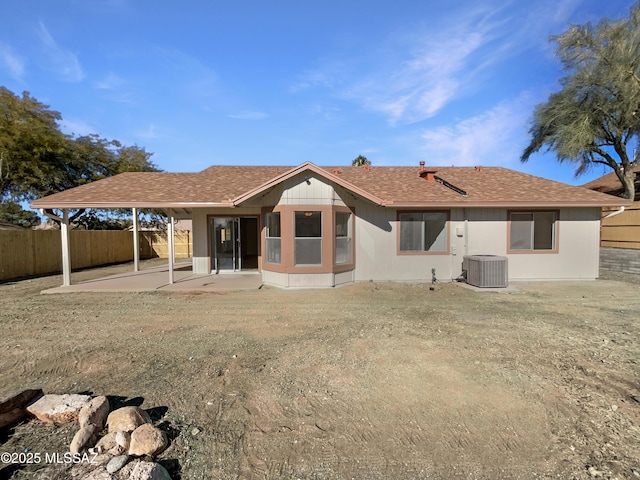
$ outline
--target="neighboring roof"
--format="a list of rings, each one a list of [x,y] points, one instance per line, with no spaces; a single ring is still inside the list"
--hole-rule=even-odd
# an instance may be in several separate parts
[[[421,174],[420,167],[320,167],[308,162],[296,167],[258,166],[214,166],[197,173],[131,172],[111,177],[36,200],[32,204],[32,208],[185,208],[213,206],[237,206],[270,189],[293,176],[309,172],[349,190],[358,196],[375,204],[397,207],[498,207],[617,206],[626,201],[581,187],[577,187],[499,167],[427,167]]]
[[[620,181],[614,172],[612,172],[589,182],[581,186],[586,188],[600,192],[606,193],[611,195],[620,196],[624,191]],[[633,168],[636,176],[635,184],[636,186],[636,196],[640,195],[640,179],[638,178],[640,175],[640,165]]]

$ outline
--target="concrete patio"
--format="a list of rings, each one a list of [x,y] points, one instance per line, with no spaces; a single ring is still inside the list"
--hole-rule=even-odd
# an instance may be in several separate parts
[[[136,272],[128,272],[97,279],[84,281],[67,286],[62,286],[42,291],[43,294],[87,292],[148,292],[153,291],[172,292],[238,290],[249,290],[261,288],[262,282],[262,275],[257,271],[211,275],[193,274],[191,263],[174,264],[174,284],[169,283],[169,269],[168,265],[152,267]]]

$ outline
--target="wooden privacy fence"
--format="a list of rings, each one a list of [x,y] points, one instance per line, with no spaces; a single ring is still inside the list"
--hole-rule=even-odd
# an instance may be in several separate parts
[[[7,230],[0,232],[0,280],[44,274],[56,273],[61,271],[61,234],[59,230]],[[73,269],[129,261],[133,260],[133,237],[131,232],[125,231],[85,231],[71,230],[70,235],[70,246],[71,264]]]
[[[56,273],[61,272],[61,235],[59,230],[0,230],[0,280],[5,280],[22,277]],[[133,233],[129,231],[97,230],[93,231],[70,230],[70,252],[72,269],[77,269],[130,261],[133,261]],[[140,259],[156,257],[168,258],[168,245],[166,232],[139,232]],[[177,231],[175,237],[175,258],[190,258],[192,253],[191,231]]]
[[[603,216],[601,230],[601,247],[608,247],[630,249],[640,249],[640,201],[636,201],[630,206],[625,208],[624,212],[609,218],[603,218],[618,209],[612,208],[603,208],[602,212]]]
[[[151,258],[153,257],[168,258],[168,244],[166,231],[144,231],[140,233],[140,244],[141,258]],[[191,258],[193,250],[192,241],[192,232],[187,230],[175,231],[174,242],[174,259]]]

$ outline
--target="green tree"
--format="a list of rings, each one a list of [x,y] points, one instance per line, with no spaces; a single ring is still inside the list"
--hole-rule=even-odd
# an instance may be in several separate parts
[[[0,202],[27,201],[81,185],[110,176],[129,171],[160,171],[150,159],[152,154],[137,146],[126,146],[115,140],[109,140],[96,135],[90,135],[75,137],[63,134],[60,130],[58,123],[62,118],[60,113],[39,102],[25,91],[20,98],[4,87],[0,87]],[[115,224],[105,213],[77,211],[72,213],[73,220],[78,224],[84,224],[80,216],[84,213],[87,217],[84,222],[86,226],[99,224],[100,219],[104,219],[105,228],[114,228]],[[116,211],[112,215],[123,217],[130,212]]]
[[[105,139],[95,135],[75,137],[63,134],[59,129],[58,123],[62,118],[60,113],[37,101],[26,91],[20,98],[4,87],[0,87],[0,201],[10,200],[29,200],[71,188],[126,171],[160,171],[150,159],[152,154],[137,146],[124,146],[119,141]]]
[[[33,198],[37,193],[42,179],[55,179],[57,175],[59,156],[64,152],[68,139],[59,131],[57,122],[61,119],[60,113],[51,110],[45,105],[32,98],[28,92],[24,92],[21,98],[16,96],[4,87],[0,87],[0,201],[8,198],[21,199]]]
[[[20,204],[10,201],[4,203],[0,203],[0,220],[26,228],[30,228],[36,226],[40,223],[40,217],[35,212],[23,209]]]
[[[352,166],[356,166],[371,165],[371,161],[366,158],[366,157],[362,155],[358,155],[352,162]]]
[[[634,169],[639,163],[640,153],[637,149],[640,131],[640,2],[632,6],[629,17],[614,21],[605,18],[596,25],[588,24],[578,26],[572,26],[563,34],[552,38],[557,44],[556,54],[569,74],[560,81],[562,89],[550,96],[547,102],[536,107],[530,132],[531,141],[522,154],[521,161],[526,162],[532,154],[544,147],[549,151],[555,152],[559,161],[576,163],[576,177],[596,163],[612,168],[623,187],[623,198],[633,199],[635,195]]]

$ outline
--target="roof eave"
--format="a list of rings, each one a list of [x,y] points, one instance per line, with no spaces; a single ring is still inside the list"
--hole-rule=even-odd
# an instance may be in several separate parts
[[[80,209],[91,208],[104,209],[127,208],[156,208],[160,209],[173,208],[184,208],[229,207],[234,208],[233,203],[223,202],[128,202],[46,202],[34,201],[30,206],[33,209]]]
[[[619,201],[605,202],[565,201],[556,202],[552,201],[529,201],[525,202],[519,201],[508,202],[504,201],[495,202],[491,201],[471,202],[434,201],[424,202],[397,201],[387,202],[383,206],[395,208],[428,208],[432,207],[445,208],[526,208],[552,208],[571,207],[575,208],[582,207],[592,207],[592,208],[625,206],[632,205],[631,201],[619,199]]]

